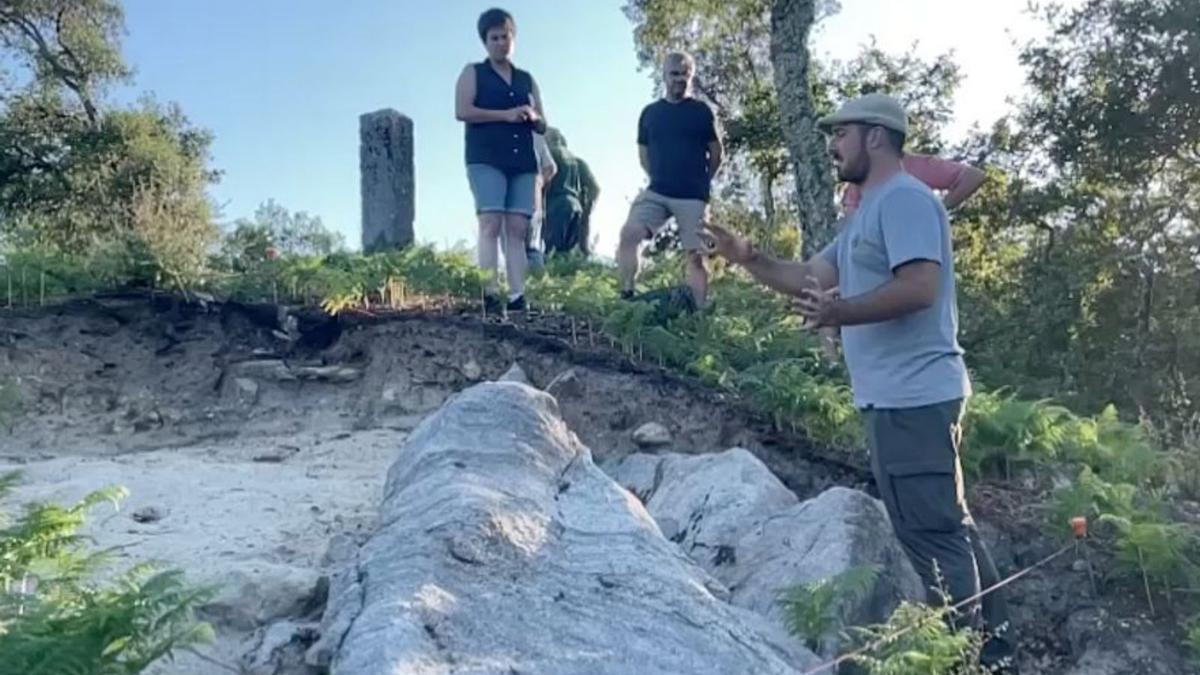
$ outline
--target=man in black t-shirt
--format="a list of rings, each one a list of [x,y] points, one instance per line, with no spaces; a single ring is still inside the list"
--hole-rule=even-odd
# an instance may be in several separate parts
[[[641,192],[631,206],[629,216],[621,231],[616,257],[621,276],[621,297],[632,298],[638,269],[638,249],[641,243],[660,231],[670,218],[675,218],[681,243],[687,254],[686,280],[698,308],[706,304],[708,275],[699,234],[706,218],[712,178],[721,164],[723,149],[714,114],[708,105],[691,96],[691,83],[695,64],[689,55],[673,51],[664,60],[665,97],[645,107],[639,119],[638,142],[640,163],[650,178],[649,186]]]

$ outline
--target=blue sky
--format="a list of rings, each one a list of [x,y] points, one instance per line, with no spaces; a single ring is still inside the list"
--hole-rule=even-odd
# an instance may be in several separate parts
[[[483,58],[474,27],[478,14],[492,4],[465,0],[344,0],[125,0],[127,30],[123,53],[135,70],[134,84],[117,94],[127,100],[149,91],[162,101],[178,101],[193,122],[214,132],[213,165],[226,173],[211,193],[222,207],[222,222],[251,215],[259,203],[272,198],[289,209],[318,215],[357,248],[359,241],[358,115],[382,108],[394,108],[412,118],[415,126],[417,239],[444,247],[474,240],[474,216],[462,161],[462,125],[453,119],[453,85],[464,64]],[[622,0],[513,0],[500,4],[515,15],[519,32],[514,60],[538,79],[551,123],[562,129],[574,152],[589,162],[603,189],[592,220],[602,254],[610,255],[628,205],[644,182],[636,154],[635,129],[638,113],[654,96],[649,73],[638,71],[630,24],[621,11]],[[1005,97],[1018,94],[1023,79],[1008,30],[1025,37],[1036,24],[1022,14],[1023,2],[962,3],[955,0],[842,0],[843,11],[820,27],[813,44],[818,54],[849,59],[873,34],[886,50],[915,50],[930,55],[953,49],[967,77],[956,103],[956,131],[995,119],[1005,111]]]

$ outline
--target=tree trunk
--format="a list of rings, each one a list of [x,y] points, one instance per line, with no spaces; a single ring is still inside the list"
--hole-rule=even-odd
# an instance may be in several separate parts
[[[765,218],[769,229],[774,232],[776,225],[776,215],[774,191],[774,185],[775,177],[770,171],[764,171],[761,175],[762,198]]]
[[[817,253],[836,236],[837,216],[834,201],[830,162],[824,139],[817,126],[817,117],[811,93],[808,38],[815,19],[815,0],[774,0],[771,10],[771,59],[779,103],[781,123],[796,183],[796,200],[802,235],[802,254],[806,258]]]
[[[1142,260],[1141,281],[1141,294],[1136,320],[1136,331],[1134,337],[1134,369],[1140,386],[1133,387],[1135,403],[1142,409],[1151,409],[1155,403],[1155,393],[1161,391],[1164,383],[1154,377],[1155,370],[1148,365],[1148,353],[1153,339],[1151,333],[1156,277],[1155,262],[1151,259]]]

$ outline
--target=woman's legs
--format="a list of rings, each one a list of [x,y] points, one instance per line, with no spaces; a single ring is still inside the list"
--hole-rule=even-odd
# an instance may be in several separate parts
[[[485,294],[494,296],[498,291],[498,262],[499,258],[498,241],[502,231],[508,184],[508,180],[504,173],[494,167],[484,164],[467,164],[467,173],[478,216],[478,235],[477,252],[479,265],[486,275]]]
[[[487,277],[485,292],[490,295],[495,295],[498,291],[498,282],[499,240],[504,220],[504,214],[497,212],[487,212],[478,214],[478,231],[479,235],[477,245],[479,267],[483,269]]]
[[[529,224],[529,217],[522,214],[512,212],[504,214],[503,227],[503,235],[505,239],[505,254],[507,281],[509,290],[509,300],[515,300],[525,293],[525,279],[528,265],[525,239]]]
[[[530,219],[534,212],[534,202],[537,188],[536,183],[537,173],[522,173],[508,176],[507,182],[506,209],[502,234],[504,238],[506,251],[506,268],[510,302],[513,309],[523,309],[524,302],[525,282],[528,263],[526,248],[526,235],[530,226]]]

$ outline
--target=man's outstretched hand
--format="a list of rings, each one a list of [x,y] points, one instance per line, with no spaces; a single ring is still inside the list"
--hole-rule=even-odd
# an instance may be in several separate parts
[[[703,244],[709,253],[716,253],[736,264],[744,264],[752,258],[754,252],[752,246],[748,240],[718,225],[711,223],[705,223],[699,235]]]
[[[840,325],[840,320],[837,314],[836,302],[841,298],[838,287],[823,289],[819,288],[819,281],[814,277],[809,277],[811,287],[802,290],[796,301],[797,308],[805,319],[805,328],[813,330],[825,327],[836,327]]]

